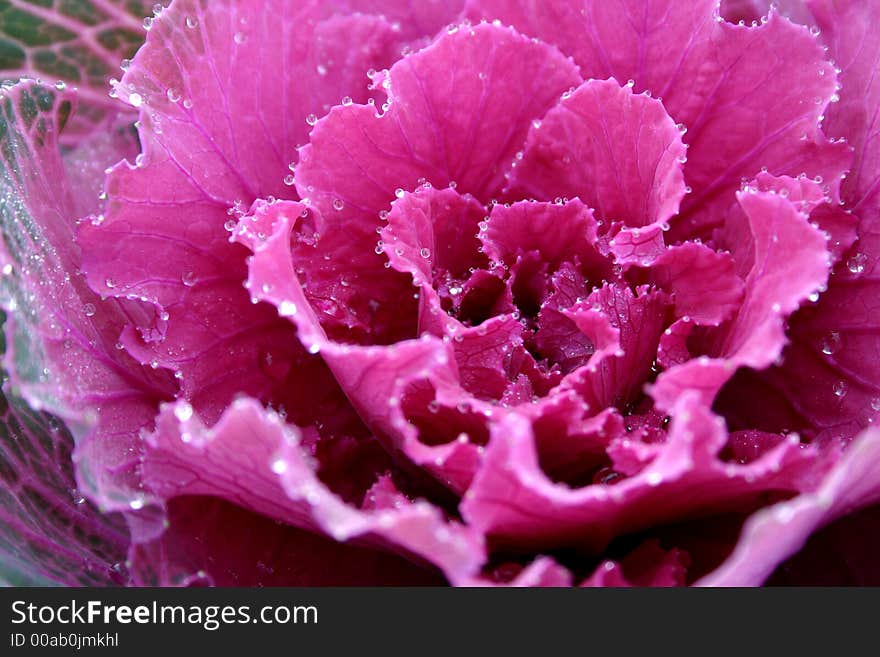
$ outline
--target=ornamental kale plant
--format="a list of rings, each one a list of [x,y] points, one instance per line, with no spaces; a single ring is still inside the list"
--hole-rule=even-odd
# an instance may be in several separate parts
[[[174,0],[140,23],[138,3],[86,0],[0,9],[0,57],[8,78],[0,102],[6,384],[0,447],[2,577],[13,583],[172,585],[323,585],[386,584],[650,586],[880,583],[880,433],[870,427],[880,411],[880,2],[873,0],[730,1],[704,0]],[[120,80],[110,66],[125,56]]]

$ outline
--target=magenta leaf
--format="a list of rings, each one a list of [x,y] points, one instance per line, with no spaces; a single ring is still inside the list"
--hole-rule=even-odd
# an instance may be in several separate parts
[[[300,0],[269,5],[261,2],[213,2],[207,5],[190,1],[177,2],[153,21],[145,46],[139,50],[116,90],[120,98],[139,111],[146,163],[165,156],[181,170],[176,174],[212,201],[229,207],[238,199],[246,204],[266,195],[290,196],[290,190],[283,180],[300,144],[306,141],[310,127],[306,119],[315,114],[322,115],[345,96],[367,101],[367,70],[390,64],[399,46],[389,23],[380,17],[365,15],[335,15],[325,3]],[[348,50],[351,41],[362,45],[355,53]]]
[[[343,12],[356,12],[377,14],[388,20],[396,32],[400,32],[404,38],[412,40],[422,37],[432,37],[442,28],[453,23],[461,11],[465,0],[420,0],[416,2],[412,0],[330,0],[326,4],[334,7]]]
[[[7,91],[2,185],[12,201],[4,207],[4,305],[8,312],[6,365],[11,377],[12,390],[37,409],[47,409],[67,422],[77,442],[76,454],[78,486],[102,507],[127,509],[129,500],[136,499],[139,509],[147,504],[139,497],[137,477],[137,431],[151,421],[157,400],[173,395],[173,383],[161,373],[141,367],[116,345],[124,326],[135,318],[150,318],[153,309],[134,300],[103,300],[86,286],[80,274],[80,252],[74,238],[76,205],[83,200],[71,191],[56,140],[73,109],[73,97],[54,88],[24,81]],[[84,457],[96,451],[95,458]]]
[[[689,559],[685,552],[676,549],[664,551],[657,541],[646,541],[619,562],[609,560],[601,564],[589,578],[579,585],[586,587],[672,587],[685,585]]]
[[[516,262],[516,258],[532,251],[537,251],[541,260],[548,264],[548,273],[553,273],[566,263],[573,264],[577,262],[584,275],[596,282],[612,277],[611,260],[600,250],[598,239],[599,225],[592,211],[580,200],[576,199],[564,204],[520,202],[494,206],[481,236],[485,253],[496,262],[511,266]]]
[[[209,495],[222,498],[295,527],[325,534],[341,542],[352,540],[369,545],[384,547],[438,567],[454,582],[472,573],[483,562],[482,548],[476,534],[456,523],[447,522],[440,511],[425,501],[405,501],[386,509],[366,510],[347,503],[329,489],[318,476],[305,449],[303,434],[290,425],[285,426],[277,415],[266,411],[252,400],[238,399],[224,414],[213,428],[207,429],[185,401],[164,408],[157,422],[157,430],[146,439],[148,444],[143,469],[144,485],[165,499],[182,496]]]
[[[668,116],[661,103],[651,98],[634,94],[628,85],[621,86],[614,80],[589,80],[572,92],[564,95],[560,103],[531,127],[521,162],[516,163],[507,192],[515,198],[532,197],[547,201],[560,197],[578,197],[597,212],[599,218],[608,224],[619,222],[634,228],[653,225],[665,225],[676,212],[686,191],[681,163],[685,160],[686,150],[674,121]],[[636,150],[639,158],[629,157]]]
[[[571,373],[562,383],[562,387],[577,391],[590,406],[596,410],[610,406],[624,406],[635,401],[640,394],[643,383],[648,378],[656,356],[660,338],[666,326],[667,309],[670,305],[670,297],[662,291],[645,286],[639,286],[633,290],[626,286],[608,283],[599,288],[566,313],[584,333],[589,334],[595,325],[594,318],[597,311],[618,334],[616,349],[606,357],[593,359],[584,367]]]
[[[736,273],[734,259],[728,254],[717,252],[701,244],[688,242],[666,249],[655,261],[646,275],[653,283],[673,296],[677,317],[688,317],[698,324],[717,326],[732,315],[738,308],[743,296],[744,282]]]
[[[684,3],[667,0],[604,2],[581,0],[541,3],[521,1],[469,0],[467,12],[472,18],[498,19],[548,43],[552,43],[574,58],[585,78],[614,78],[622,84],[632,79],[635,92],[646,91],[661,99],[669,116],[685,130],[684,141],[689,146],[684,173],[692,192],[683,203],[682,216],[672,223],[674,236],[705,236],[715,222],[718,203],[723,211],[743,179],[752,180],[764,166],[773,174],[820,176],[829,184],[839,179],[849,164],[848,147],[842,143],[832,143],[822,134],[820,118],[837,95],[836,75],[818,43],[805,27],[796,26],[772,11],[766,20],[751,26],[730,25],[717,15],[718,3],[711,0]]]
[[[647,90],[674,103],[676,107],[684,104],[699,83],[697,73],[701,65],[704,45],[714,29],[713,13],[718,3],[714,0],[699,0],[685,3],[674,0],[625,0],[618,2],[604,2],[593,0],[565,0],[553,2],[536,2],[532,0],[467,0],[465,12],[472,19],[498,19],[524,33],[555,45],[578,64],[585,79],[615,77],[622,85],[632,79],[637,93]]]
[[[847,2],[838,3],[816,2],[808,3],[821,30],[820,37],[841,69],[840,79],[846,91],[828,109],[825,125],[829,134],[846,138],[855,149],[853,169],[843,182],[841,193],[847,208],[842,215],[819,206],[810,215],[833,236],[830,245],[839,260],[829,280],[827,292],[791,318],[790,344],[780,365],[758,376],[745,371],[727,387],[721,401],[727,413],[739,424],[759,425],[772,431],[784,426],[822,440],[849,440],[873,422],[880,407],[880,378],[873,364],[876,358],[876,329],[877,263],[880,256],[880,199],[878,182],[880,178],[880,140],[877,136],[876,102],[880,89],[874,72],[880,62],[877,40],[876,7],[871,3]],[[753,393],[774,401],[756,408],[748,403]],[[792,385],[795,377],[809,385]]]
[[[302,196],[311,198],[328,217],[337,206],[339,220],[346,220],[360,213],[374,214],[387,209],[397,189],[410,191],[425,180],[442,187],[452,184],[484,202],[499,194],[532,120],[543,115],[564,90],[581,82],[574,65],[551,47],[531,41],[512,30],[488,25],[455,28],[424,50],[399,60],[388,72],[373,79],[387,93],[387,110],[379,115],[373,107],[358,105],[336,107],[314,128],[309,145],[302,150],[296,172],[297,188]],[[458,72],[453,79],[449,74],[451,68]]]
[[[766,369],[778,358],[787,342],[784,320],[826,285],[831,263],[824,233],[809,223],[807,215],[797,210],[794,204],[781,196],[750,187],[737,195],[739,207],[732,210],[725,227],[727,233],[718,239],[731,249],[745,283],[745,295],[736,315],[727,323],[717,329],[708,329],[701,333],[702,339],[698,354],[706,357],[690,360],[661,374],[651,394],[661,407],[670,408],[683,390],[698,388],[706,403],[711,403],[721,386],[728,381],[737,368],[745,366],[755,369]],[[790,244],[799,244],[797,251],[789,249]]]
[[[79,233],[89,285],[104,296],[145,299],[159,308],[157,321],[150,324],[131,322],[120,343],[142,363],[176,374],[184,396],[215,420],[237,392],[247,393],[278,406],[293,406],[312,361],[295,339],[292,327],[267,306],[253,304],[242,284],[246,276],[243,248],[228,242],[228,228],[256,197],[272,194],[294,196],[289,166],[297,145],[307,138],[309,114],[324,111],[344,94],[366,101],[366,69],[392,61],[394,32],[384,19],[368,15],[336,15],[329,6],[315,2],[283,3],[286,30],[278,31],[262,3],[213,3],[209,6],[180,1],[154,20],[145,46],[139,51],[118,88],[120,97],[140,110],[142,152],[133,164],[119,164],[107,179],[107,211],[82,227]],[[290,65],[270,67],[265,78],[251,74],[280,53]],[[365,45],[354,55],[346,50],[352,39]],[[109,240],[116,245],[112,251],[104,247]]]
[[[721,419],[706,410],[695,393],[682,394],[664,444],[660,445],[651,463],[638,474],[618,482],[598,483],[574,489],[551,481],[540,471],[531,424],[511,414],[495,426],[487,452],[462,508],[465,519],[490,537],[496,546],[531,550],[576,545],[581,549],[600,553],[614,536],[667,522],[743,507],[763,491],[798,491],[810,484],[818,453],[788,439],[756,461],[743,465],[721,461],[718,454],[728,438]]]
[[[816,490],[758,511],[746,522],[736,548],[731,556],[716,570],[699,581],[704,586],[745,586],[761,584],[780,563],[800,549],[811,534],[836,519],[880,501],[880,437],[875,430],[869,430],[856,439]]]
[[[129,554],[133,583],[142,586],[185,586],[202,585],[225,586],[392,586],[443,585],[446,581],[437,571],[388,552],[343,543],[306,531],[297,529],[243,509],[219,498],[186,496],[172,499],[168,506],[169,526],[159,538],[133,547]],[[235,527],[236,540],[229,540],[230,527]]]

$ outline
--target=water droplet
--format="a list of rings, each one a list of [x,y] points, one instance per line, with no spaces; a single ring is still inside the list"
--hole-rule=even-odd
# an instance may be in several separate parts
[[[847,393],[848,387],[846,381],[840,380],[834,384],[832,389],[835,396],[839,398],[843,398]]]
[[[422,258],[426,259],[430,258],[431,253],[429,249],[424,247],[420,249],[419,253]]]
[[[342,211],[344,209],[345,205],[344,201],[338,198],[333,200],[332,205],[334,210],[338,211]]]
[[[151,29],[153,22],[153,18],[151,17],[145,17],[143,20],[143,28],[148,31]]]
[[[314,114],[311,114],[307,115],[305,120],[306,122],[309,126],[313,126],[317,124],[318,119],[316,115]]]
[[[280,458],[273,460],[271,467],[272,471],[276,474],[282,474],[286,472],[288,468],[287,462]]]
[[[133,107],[138,108],[142,105],[143,101],[143,97],[137,93],[132,93],[129,97],[129,102]]]
[[[239,45],[246,43],[247,39],[248,39],[247,35],[241,32],[236,32],[233,38],[235,43]]]
[[[401,199],[405,196],[405,191],[401,188],[397,188],[395,191],[395,196],[397,199]]]
[[[854,253],[847,261],[847,267],[852,274],[859,274],[863,272],[865,268],[867,260],[866,254],[862,253]]]
[[[91,317],[95,315],[96,309],[94,305],[90,303],[86,303],[83,307],[83,312],[87,317]]]
[[[341,104],[344,106],[348,106],[352,105],[353,101],[351,97],[347,96],[346,96],[341,99]]]
[[[319,75],[323,76],[327,74],[327,68],[323,65],[319,64],[318,66],[317,64],[316,70]]]
[[[190,29],[194,29],[199,26],[198,25],[198,20],[193,17],[188,16],[185,20],[186,27]]]
[[[182,274],[181,279],[182,283],[187,287],[191,287],[195,285],[197,277],[193,271],[189,271]]]
[[[279,315],[288,317],[296,315],[297,311],[297,307],[295,303],[288,300],[285,300],[280,303],[278,311],[279,310]]]
[[[173,103],[177,103],[180,99],[180,95],[177,91],[172,88],[169,88],[166,93],[168,100]]]
[[[791,505],[783,504],[778,506],[775,512],[775,515],[778,521],[785,524],[789,523],[795,517],[795,513],[794,509]]]
[[[107,278],[105,281],[105,286],[110,289],[115,288],[116,284],[116,282],[111,278]]]
[[[284,177],[283,181],[285,185],[289,186],[293,186],[295,183],[295,179],[294,175],[290,174],[289,174]]]
[[[840,334],[836,331],[832,331],[821,340],[821,349],[824,354],[831,355],[839,351],[841,344],[841,339]]]
[[[177,404],[174,409],[174,414],[178,421],[183,422],[189,421],[192,417],[194,412],[192,406],[188,402],[184,401]]]

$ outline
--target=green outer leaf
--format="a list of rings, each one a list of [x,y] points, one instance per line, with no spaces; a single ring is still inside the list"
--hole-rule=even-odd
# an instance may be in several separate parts
[[[0,232],[2,236],[4,266],[0,276],[0,296],[5,307],[16,311],[6,324],[0,352],[15,375],[13,386],[8,381],[0,398],[0,579],[19,584],[80,584],[103,585],[123,582],[127,533],[118,515],[103,515],[76,491],[72,459],[73,440],[67,427],[55,417],[28,407],[18,393],[19,387],[45,408],[67,410],[64,401],[56,398],[57,386],[49,384],[46,338],[59,339],[51,324],[61,318],[57,307],[81,308],[76,278],[66,279],[65,272],[76,271],[69,261],[71,254],[54,250],[52,244],[71,244],[70,199],[62,182],[64,173],[56,141],[58,132],[72,114],[72,98],[52,87],[28,82],[0,93]],[[41,214],[41,224],[33,214]]]
[[[124,583],[125,577],[124,561],[127,539],[124,524],[118,514],[103,514],[76,490],[71,457],[73,439],[62,422],[48,414],[31,410],[24,401],[13,395],[0,393],[0,580],[15,586],[78,585],[103,586]]]
[[[4,249],[2,254],[5,266],[0,277],[0,298],[5,308],[15,311],[12,320],[7,323],[6,335],[9,342],[5,351],[11,369],[16,375],[16,382],[36,386],[47,383],[48,362],[44,352],[43,331],[44,302],[27,283],[25,279],[46,281],[60,280],[65,269],[52,245],[53,240],[38,223],[29,206],[42,204],[60,208],[65,207],[63,189],[57,190],[60,199],[53,198],[57,191],[49,189],[42,166],[36,164],[46,140],[55,138],[50,133],[70,115],[70,101],[57,99],[58,94],[54,88],[33,84],[0,95],[0,216],[0,236]],[[50,408],[61,408],[60,402],[51,396],[50,387],[41,401]],[[61,167],[56,157],[55,166]],[[55,222],[59,228],[64,222]]]
[[[153,3],[142,0],[0,0],[0,80],[16,80],[26,77],[39,78],[52,82],[61,81],[78,86],[80,106],[71,126],[65,130],[65,143],[70,145],[121,110],[121,105],[108,95],[110,78],[120,75],[120,64],[124,59],[131,58],[145,39],[143,18],[152,12]]]

